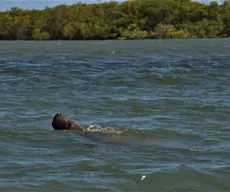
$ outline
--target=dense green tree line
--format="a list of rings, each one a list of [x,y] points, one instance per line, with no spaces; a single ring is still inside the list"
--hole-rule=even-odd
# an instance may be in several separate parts
[[[11,10],[0,12],[0,40],[48,40],[63,39],[67,40],[90,39],[133,39],[156,38],[205,38],[230,37],[230,4],[226,1],[220,5],[216,2],[212,2],[208,5],[188,0],[135,0],[133,1],[126,1],[122,3],[114,2],[110,2],[98,4],[86,4],[78,3],[70,6],[64,5],[60,5],[53,8],[47,8],[43,10],[24,10],[16,8],[11,8]]]

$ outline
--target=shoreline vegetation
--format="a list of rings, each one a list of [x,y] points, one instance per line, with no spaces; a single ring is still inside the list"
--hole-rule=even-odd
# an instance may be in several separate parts
[[[214,1],[206,4],[189,0],[134,0],[132,1],[125,1],[121,3],[114,1],[104,3],[92,4],[78,3],[71,5],[59,5],[53,8],[46,8],[43,10],[25,10],[14,7],[9,10],[0,12],[0,40],[94,40],[117,39],[175,39],[198,38],[223,38],[230,37],[230,1],[224,1],[221,5]]]

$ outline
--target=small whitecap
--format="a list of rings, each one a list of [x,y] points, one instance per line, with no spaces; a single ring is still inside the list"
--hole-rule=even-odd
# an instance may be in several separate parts
[[[146,177],[144,174],[141,178],[141,180],[144,180]]]
[[[199,150],[194,149],[189,149],[190,151],[194,151],[195,152]]]

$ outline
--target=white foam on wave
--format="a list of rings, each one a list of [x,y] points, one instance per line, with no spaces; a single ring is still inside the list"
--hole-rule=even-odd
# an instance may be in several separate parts
[[[125,131],[122,131],[116,128],[111,127],[107,127],[103,128],[99,125],[91,125],[87,128],[85,129],[89,132],[107,133],[120,134],[123,132]]]

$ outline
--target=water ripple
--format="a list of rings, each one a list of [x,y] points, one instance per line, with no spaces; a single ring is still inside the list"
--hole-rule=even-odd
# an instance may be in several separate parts
[[[2,121],[0,132],[1,138],[0,149],[1,191],[113,191],[230,191],[229,181],[230,171],[229,165],[230,147],[229,121],[230,111],[230,92],[229,85],[230,79],[229,50],[226,39],[206,40],[197,40],[117,41],[63,41],[57,42],[41,41],[15,42],[3,42],[0,46],[0,80],[1,84],[0,91],[1,108],[0,117]],[[88,132],[54,131],[51,125],[52,118],[56,112],[61,112],[88,129]]]

